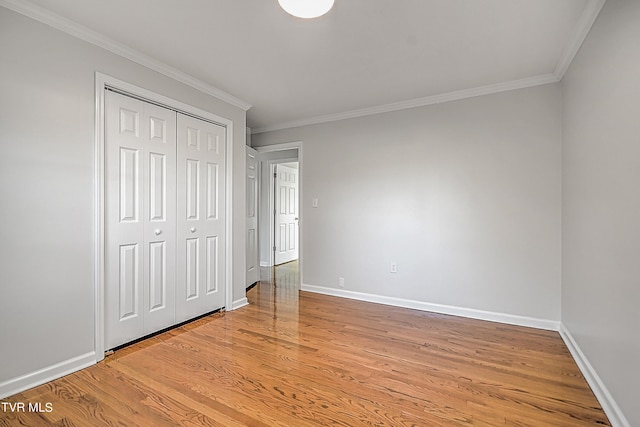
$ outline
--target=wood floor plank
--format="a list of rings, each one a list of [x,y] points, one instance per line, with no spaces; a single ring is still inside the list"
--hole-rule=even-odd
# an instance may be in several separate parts
[[[251,304],[233,312],[211,315],[119,350],[97,365],[11,397],[5,402],[51,402],[53,412],[0,412],[0,426],[259,426],[490,426],[565,426],[610,425],[558,333],[373,304],[298,291],[296,263],[277,268],[275,278],[267,277],[246,294]]]

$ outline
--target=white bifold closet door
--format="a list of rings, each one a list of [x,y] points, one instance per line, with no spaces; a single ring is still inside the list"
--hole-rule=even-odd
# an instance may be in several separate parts
[[[105,100],[105,348],[109,349],[224,306],[225,226],[225,198],[224,127],[184,115],[175,111],[106,90]]]
[[[178,114],[177,124],[178,134],[177,184],[178,190],[177,210],[178,214],[177,239],[177,274],[178,280],[176,313],[178,322],[182,321],[224,306],[225,302],[225,225],[225,135],[226,129],[222,126],[203,121],[186,115]]]

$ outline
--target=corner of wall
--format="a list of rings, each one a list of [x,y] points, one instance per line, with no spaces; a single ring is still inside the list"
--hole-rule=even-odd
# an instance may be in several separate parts
[[[559,332],[568,349],[583,375],[591,388],[613,427],[632,427],[628,421],[601,379],[565,325],[561,323]]]

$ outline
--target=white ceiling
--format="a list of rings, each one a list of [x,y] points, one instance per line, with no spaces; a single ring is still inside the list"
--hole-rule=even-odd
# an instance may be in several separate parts
[[[345,113],[377,111],[378,106],[426,104],[445,94],[476,94],[504,87],[532,85],[559,80],[605,0],[336,0],[334,8],[326,15],[316,20],[303,20],[290,16],[280,9],[276,0],[32,0],[30,5],[22,0],[7,0],[11,3],[26,4],[42,14],[49,11],[66,18],[64,27],[78,26],[80,33],[98,34],[102,40],[183,73],[188,77],[228,93],[252,105],[247,114],[247,125],[257,131],[273,129],[343,117]]]

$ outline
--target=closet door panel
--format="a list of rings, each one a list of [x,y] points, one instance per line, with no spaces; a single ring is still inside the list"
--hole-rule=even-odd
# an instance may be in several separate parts
[[[142,292],[144,268],[144,231],[142,190],[144,147],[141,128],[143,121],[143,103],[111,92],[106,92],[105,108],[105,139],[106,143],[105,162],[106,185],[105,194],[106,209],[105,214],[105,348],[111,348],[141,336],[143,329],[143,309]]]
[[[225,164],[224,141],[226,129],[221,126],[178,113],[178,159],[177,180],[178,192],[177,209],[178,213],[177,230],[178,241],[177,272],[177,297],[176,306],[177,320],[182,321],[223,307],[225,303],[224,287],[225,263],[223,248],[225,243]]]
[[[175,184],[176,154],[176,113],[108,90],[105,94],[105,340],[105,348],[109,349],[171,325],[175,322],[175,258],[176,188]]]
[[[144,336],[173,325],[175,321],[176,203],[176,115],[175,111],[144,102],[144,122],[143,127],[145,164],[143,184],[144,191],[143,208],[144,217],[145,265],[143,294],[144,324]]]

